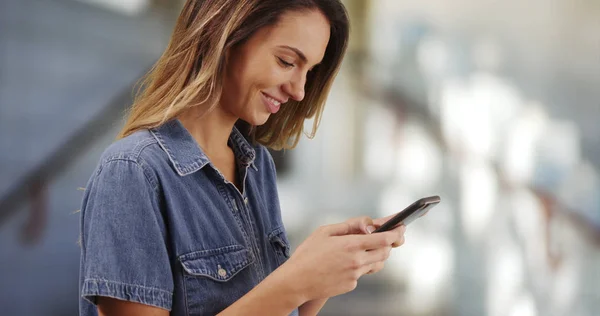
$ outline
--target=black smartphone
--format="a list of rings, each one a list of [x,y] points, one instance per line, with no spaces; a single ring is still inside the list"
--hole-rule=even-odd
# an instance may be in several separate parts
[[[387,231],[392,229],[399,224],[407,225],[416,219],[424,215],[433,207],[438,204],[441,200],[439,196],[431,196],[429,197],[422,198],[416,201],[375,230],[373,233]]]

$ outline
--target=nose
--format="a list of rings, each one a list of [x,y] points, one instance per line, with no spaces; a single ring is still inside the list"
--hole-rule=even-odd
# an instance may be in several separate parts
[[[306,81],[306,77],[303,73],[299,73],[292,78],[291,78],[289,82],[284,85],[285,93],[289,95],[292,99],[299,102],[302,101],[305,95],[305,91],[304,89]]]

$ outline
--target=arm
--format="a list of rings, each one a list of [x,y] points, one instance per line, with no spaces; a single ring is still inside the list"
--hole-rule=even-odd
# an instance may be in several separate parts
[[[298,289],[292,286],[295,282],[286,281],[286,272],[280,269],[269,276],[262,282],[252,290],[222,312],[218,314],[222,316],[235,315],[288,315],[296,308],[301,305],[301,315],[315,315],[326,301],[326,299],[315,300],[307,302],[302,305],[303,298]],[[100,316],[169,316],[169,311],[153,306],[106,297],[98,297],[98,310]],[[312,314],[303,314],[308,310]]]
[[[98,297],[98,310],[99,316],[168,316],[170,312],[164,309],[148,305],[106,297]]]
[[[299,307],[299,312],[300,316],[316,316],[326,303],[329,298],[321,298],[308,301]],[[350,229],[349,233],[356,234],[361,234],[359,233],[367,234],[376,228],[370,225],[374,223],[367,217],[360,217],[362,218],[351,219],[346,222],[350,224]]]
[[[224,316],[235,315],[288,315],[295,309],[299,307],[301,315],[316,315],[329,297],[345,293],[354,289],[358,278],[366,273],[375,272],[382,268],[382,261],[387,258],[391,244],[398,241],[397,230],[365,236],[352,236],[338,237],[349,233],[351,225],[344,223],[320,228],[299,247],[296,254],[300,253],[281,266],[253,289],[218,315]],[[125,302],[110,298],[101,298],[98,305],[102,316],[140,315],[167,316],[168,312],[159,308],[130,302]]]
[[[287,270],[280,268],[276,270],[249,292],[233,304],[219,314],[220,316],[239,315],[288,315],[295,309],[306,301],[301,289],[295,286],[298,282],[292,281],[293,277],[288,274]]]
[[[300,316],[310,316],[317,315],[318,313],[322,308],[328,299],[324,298],[325,299],[318,299],[309,301],[300,306],[299,311]]]
[[[298,289],[293,287],[294,282],[286,281],[286,272],[281,269],[278,269],[252,290],[219,314],[220,316],[237,315],[288,315],[295,309],[303,303],[303,298]],[[100,316],[169,316],[169,311],[158,307],[106,297],[98,297],[98,310]]]
[[[298,306],[302,300],[300,295],[291,287],[282,282],[284,277],[273,275],[267,278],[251,291],[218,315],[224,316],[231,315],[261,315],[265,314],[274,315],[288,315]],[[107,297],[99,297],[98,302],[99,316],[168,316],[170,311],[156,307]],[[326,298],[305,302],[300,308],[300,315],[316,315],[326,301]]]
[[[329,298],[324,298],[322,299],[317,299],[308,301],[299,307],[299,312],[300,316],[316,316],[326,303]],[[356,226],[356,223],[358,227],[354,227],[352,231],[354,233],[368,233],[377,227],[381,226],[384,222],[390,219],[394,215],[384,218],[373,221],[374,226],[369,231],[367,226],[371,223],[365,218],[354,223]]]
[[[81,264],[80,287],[81,303],[87,310],[89,304],[96,304],[101,315],[160,315],[172,308],[173,281],[168,252],[165,242],[165,229],[160,215],[156,191],[150,179],[139,164],[134,161],[123,159],[116,159],[103,162],[100,168],[93,176],[86,189],[81,211]]]
[[[390,245],[399,241],[398,230],[367,236],[343,236],[367,232],[367,227],[371,222],[367,217],[350,220],[344,223],[322,227],[310,236],[297,250],[290,260],[281,266],[256,287],[218,315],[224,316],[235,315],[287,315],[297,308],[302,316],[317,314],[326,302],[328,297],[335,296],[353,290],[356,286],[356,281],[361,275],[378,271],[383,267],[382,260],[386,260],[389,253]]]

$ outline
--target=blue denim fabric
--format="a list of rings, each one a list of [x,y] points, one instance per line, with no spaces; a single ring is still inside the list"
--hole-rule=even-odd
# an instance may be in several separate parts
[[[159,307],[170,310],[172,315],[215,315],[244,295],[289,258],[289,245],[281,217],[276,184],[276,172],[272,158],[266,148],[260,145],[252,146],[235,127],[229,139],[229,145],[234,151],[243,188],[242,193],[217,170],[179,121],[173,120],[156,129],[140,131],[114,143],[104,153],[86,188],[81,213],[80,315],[97,315],[95,303],[98,296],[105,296]]]

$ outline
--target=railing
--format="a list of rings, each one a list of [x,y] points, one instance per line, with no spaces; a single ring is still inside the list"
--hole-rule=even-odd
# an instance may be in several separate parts
[[[109,126],[115,122],[122,115],[127,104],[132,102],[132,90],[129,86],[120,92],[94,117],[70,134],[70,137],[60,144],[38,165],[32,167],[30,171],[20,179],[15,179],[16,184],[4,195],[0,197],[0,227],[13,215],[19,210],[21,205],[27,200],[31,201],[30,215],[25,226],[24,236],[27,241],[33,241],[37,239],[45,221],[47,209],[45,197],[46,187],[76,159],[93,145],[95,140],[102,136]]]

